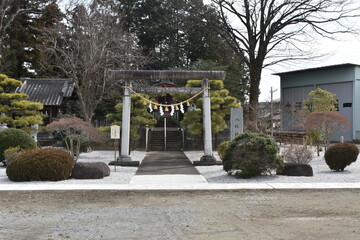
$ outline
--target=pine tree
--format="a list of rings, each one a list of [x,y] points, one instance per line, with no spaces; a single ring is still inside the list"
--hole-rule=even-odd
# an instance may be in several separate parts
[[[241,107],[238,103],[236,98],[229,95],[229,91],[224,88],[224,84],[222,80],[209,80],[211,89],[210,93],[211,109],[212,133],[216,133],[224,130],[227,126],[225,119],[230,113],[230,109],[236,107]],[[184,118],[181,123],[182,126],[187,126],[190,132],[195,135],[199,135],[202,134],[203,127],[202,118],[202,98],[198,98],[195,102],[196,108],[194,111],[188,111],[184,114]],[[201,87],[201,80],[188,80],[186,87]]]
[[[139,131],[141,128],[145,128],[147,126],[150,128],[154,127],[157,121],[158,120],[154,119],[152,114],[148,112],[147,106],[147,102],[143,100],[140,96],[132,94],[131,97],[131,118],[130,120],[131,124],[130,131],[130,136],[132,140],[136,140],[140,138]],[[121,126],[122,112],[123,103],[118,103],[115,107],[116,112],[108,114],[107,118],[114,121],[113,124]],[[143,97],[149,99],[149,96],[142,94]],[[108,128],[104,130],[110,130]]]
[[[152,60],[145,66],[152,69],[186,68],[193,64],[201,59],[206,60],[211,60],[222,63],[232,61],[229,53],[233,52],[216,31],[214,27],[214,22],[217,18],[216,12],[212,7],[203,4],[203,0],[195,0],[191,1],[181,0],[146,0],[142,1],[126,0],[117,0],[120,12],[125,15],[126,26],[129,30],[137,35],[138,43],[141,47],[145,56],[148,56]]]
[[[144,55],[148,56],[152,60],[145,66],[150,69],[174,69],[215,70],[221,70],[226,71],[227,76],[224,82],[226,88],[230,91],[231,95],[237,98],[243,105],[248,98],[249,80],[248,70],[243,62],[225,40],[221,36],[221,34],[216,26],[219,19],[214,8],[209,5],[205,5],[202,0],[187,1],[183,0],[146,0],[142,1],[130,0],[117,0],[118,5],[124,15],[126,26],[129,30],[137,35],[138,43],[143,50]],[[177,85],[183,86],[184,82],[176,82]]]
[[[42,32],[45,29],[57,23],[61,18],[60,10],[57,5],[56,1],[52,0],[36,0],[34,1],[20,0],[11,2],[11,8],[10,12],[15,12],[19,9],[23,9],[14,18],[10,25],[3,34],[2,57],[0,71],[8,75],[16,78],[25,77],[31,77],[44,75],[44,70],[41,63],[42,57],[39,48],[43,43]]]
[[[26,100],[29,96],[23,93],[15,93],[14,90],[22,85],[21,81],[11,78],[10,78],[3,74],[0,74],[0,123],[5,123],[8,127],[13,128],[17,128],[21,127],[25,130],[30,130],[31,125],[36,124],[42,124],[42,117],[39,111],[43,108],[43,104]]]
[[[336,111],[338,108],[338,102],[335,98],[336,95],[328,91],[324,90],[320,88],[316,88],[318,89],[311,91],[308,95],[307,99],[304,102],[305,106],[304,108],[308,114],[312,112],[329,111]]]

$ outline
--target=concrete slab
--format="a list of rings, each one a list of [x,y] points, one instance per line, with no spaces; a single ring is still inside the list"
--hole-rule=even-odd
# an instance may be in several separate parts
[[[163,184],[167,185],[176,184],[190,184],[207,183],[206,179],[201,175],[195,175],[173,174],[168,174],[166,175],[135,175],[130,182],[130,185],[134,185],[155,184]]]
[[[150,183],[150,182],[143,184],[139,182],[136,184],[75,184],[21,184],[0,184],[0,191],[59,191],[68,190],[72,191],[93,190],[118,190],[122,191],[163,190],[217,190],[284,190],[317,189],[360,189],[360,183],[282,183],[253,183],[225,184],[193,183],[179,183],[175,178],[172,183],[168,182],[158,183]]]
[[[160,151],[156,151],[152,152],[148,152],[143,160],[140,165],[135,175],[156,175],[179,174],[189,174],[193,175],[195,174],[199,174],[198,170],[193,166],[191,162],[183,152],[177,151],[166,151],[168,152]]]
[[[275,189],[356,189],[360,188],[360,183],[338,183],[325,182],[321,183],[269,183],[267,184]]]

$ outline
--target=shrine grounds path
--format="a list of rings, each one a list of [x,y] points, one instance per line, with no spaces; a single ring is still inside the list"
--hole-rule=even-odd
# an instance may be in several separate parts
[[[285,239],[360,239],[360,189],[334,189],[272,190],[215,190],[171,191],[167,190],[151,191],[76,190],[68,191],[0,191],[0,240],[30,240],[37,239],[42,240],[73,239],[77,240],[94,239],[106,239],[110,240],[127,239],[243,239],[260,240]]]

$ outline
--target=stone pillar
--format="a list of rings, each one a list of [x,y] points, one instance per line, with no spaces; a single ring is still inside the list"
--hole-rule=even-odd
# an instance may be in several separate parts
[[[33,124],[35,125],[32,125],[33,130],[30,132],[31,137],[36,141],[34,142],[38,142],[37,136],[39,131],[38,132],[39,125],[37,124]]]
[[[203,93],[203,101],[202,105],[203,109],[202,108],[203,113],[204,139],[204,156],[201,157],[200,161],[208,162],[212,161],[216,161],[216,160],[213,155],[212,148],[212,139],[211,118],[211,108],[210,97],[209,80],[207,79],[203,79],[203,83],[202,86],[203,88],[207,88]]]
[[[8,128],[6,123],[4,123],[0,122],[0,130],[3,129],[4,129]],[[0,117],[4,117],[5,115],[5,113],[0,113]]]
[[[238,135],[239,135],[243,133],[243,109],[241,108],[231,108],[230,123],[230,141],[231,141]]]
[[[132,160],[130,156],[129,149],[130,151],[130,124],[131,104],[131,94],[130,89],[126,88],[127,87],[131,87],[131,84],[129,80],[125,80],[125,85],[123,97],[122,119],[121,143],[121,148],[120,161],[123,162],[131,162]]]

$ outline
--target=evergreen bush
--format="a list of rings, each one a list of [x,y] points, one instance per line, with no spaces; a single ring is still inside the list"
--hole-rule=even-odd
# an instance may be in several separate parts
[[[10,128],[6,128],[8,129],[0,130],[0,160],[2,163],[5,159],[4,153],[6,149],[14,147],[20,147],[20,149],[32,149],[37,147],[37,145],[35,141],[29,134],[22,130],[18,129]]]
[[[359,150],[357,146],[351,143],[338,143],[329,147],[325,153],[325,160],[330,169],[336,171],[342,171],[348,166],[352,163],[356,161],[359,153]]]
[[[68,179],[71,175],[72,169],[74,165],[74,158],[70,156],[67,152],[59,149],[51,148],[45,148],[43,149],[35,149],[27,150],[14,157],[8,165],[6,171],[8,178],[12,181],[20,182],[21,181],[57,181],[64,180]]]
[[[236,177],[247,178],[264,174],[270,174],[274,171],[283,167],[283,158],[278,155],[279,149],[275,141],[265,134],[259,133],[245,133],[236,137],[225,151],[223,161],[223,167],[225,171],[229,172],[233,170],[238,170],[235,174]]]
[[[223,159],[225,152],[226,148],[230,145],[230,141],[225,141],[221,143],[220,143],[217,148],[218,153],[221,160]]]

